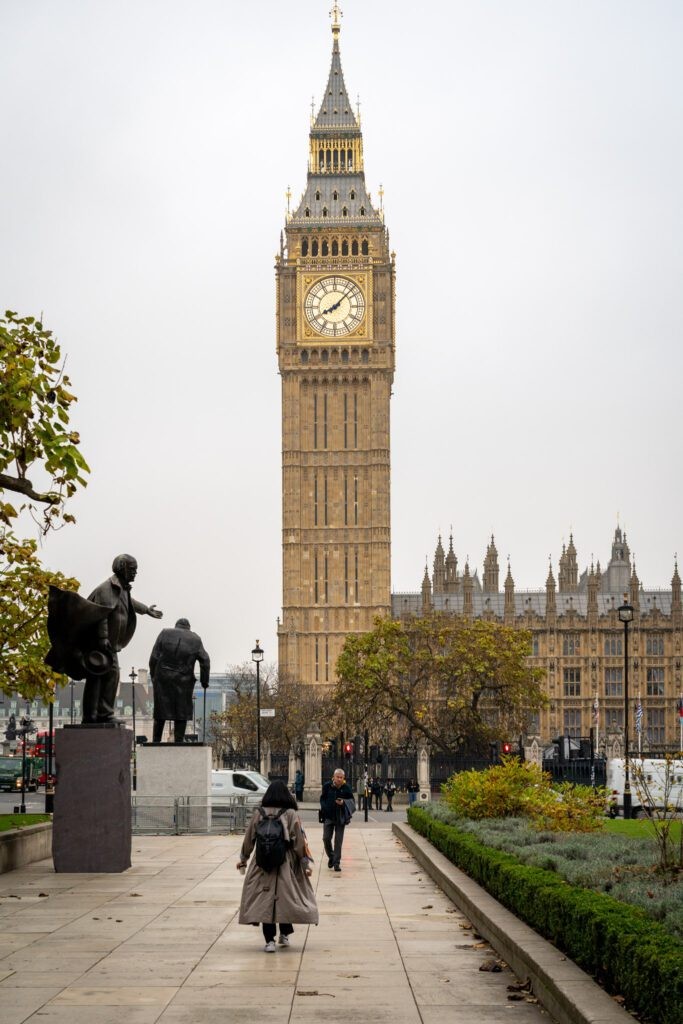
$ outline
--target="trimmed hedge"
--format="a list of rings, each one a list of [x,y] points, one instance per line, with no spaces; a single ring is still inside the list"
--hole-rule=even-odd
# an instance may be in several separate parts
[[[609,993],[623,995],[629,1007],[652,1024],[683,1024],[683,944],[640,910],[622,903],[608,896],[569,884],[551,871],[521,864],[514,856],[483,845],[473,836],[436,820],[418,806],[408,809],[408,823],[429,841],[453,863],[481,885],[504,906],[554,944],[599,981]]]

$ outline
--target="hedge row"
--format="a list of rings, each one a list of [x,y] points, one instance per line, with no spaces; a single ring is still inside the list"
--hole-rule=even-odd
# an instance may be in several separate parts
[[[551,871],[522,864],[512,855],[485,846],[473,836],[436,820],[418,806],[408,810],[409,825],[426,838],[454,864],[476,881],[517,916],[554,944],[599,981],[609,993],[623,995],[628,1007],[653,1024],[683,1024],[683,944],[640,910],[622,903],[606,895],[569,884]]]

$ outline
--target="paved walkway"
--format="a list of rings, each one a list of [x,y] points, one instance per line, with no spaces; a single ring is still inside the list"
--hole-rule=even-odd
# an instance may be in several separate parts
[[[379,1024],[548,1024],[549,1018],[538,1006],[525,1001],[509,1002],[507,986],[516,980],[507,969],[499,973],[480,972],[479,965],[496,957],[387,829],[347,829],[342,874],[331,873],[322,857],[316,864],[315,882],[321,917],[320,927],[297,926],[291,947],[266,956],[260,930],[236,924],[242,878],[234,868],[241,837],[134,837],[134,868],[122,875],[54,875],[48,861],[0,877],[0,1021],[4,1024],[210,1024],[353,1023],[356,1018]],[[320,826],[310,824],[308,831],[314,854],[321,848]]]

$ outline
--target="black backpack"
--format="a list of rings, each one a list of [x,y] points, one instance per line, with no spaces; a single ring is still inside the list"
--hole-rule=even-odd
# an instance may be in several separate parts
[[[281,808],[275,817],[267,815],[263,808],[259,806],[258,810],[261,817],[256,826],[256,846],[255,857],[258,867],[269,873],[278,869],[285,861],[289,845],[285,839],[283,825],[280,819],[286,808]]]

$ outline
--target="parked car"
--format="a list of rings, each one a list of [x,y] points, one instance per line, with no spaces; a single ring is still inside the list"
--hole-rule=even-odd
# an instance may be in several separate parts
[[[247,805],[254,806],[259,805],[270,783],[257,771],[225,769],[211,771],[211,793],[214,806],[220,802],[220,798],[243,797]]]
[[[22,757],[1,756],[0,761],[0,790],[11,792],[21,791],[22,785]],[[25,769],[26,773],[25,788],[27,792],[36,791],[38,786],[38,777],[34,760],[26,757]]]

